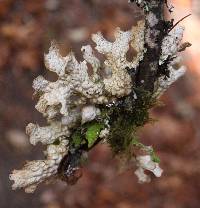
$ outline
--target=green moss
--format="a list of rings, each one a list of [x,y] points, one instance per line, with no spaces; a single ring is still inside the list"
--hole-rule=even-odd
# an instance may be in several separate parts
[[[116,154],[121,153],[126,151],[130,145],[132,141],[133,134],[135,133],[135,126],[133,126],[127,118],[124,121],[123,117],[118,117],[113,123],[111,127],[110,134],[108,141],[115,155]]]
[[[73,145],[75,148],[77,147],[81,147],[80,146],[84,141],[81,135],[81,131],[75,131],[72,135],[72,139]]]
[[[160,163],[160,159],[156,154],[153,148],[150,150],[150,155],[153,162],[158,163]]]
[[[91,146],[95,143],[99,136],[100,132],[104,127],[105,126],[101,123],[96,123],[98,122],[94,123],[93,123],[88,126],[87,129],[85,136],[85,137],[88,142],[88,148],[93,147]]]
[[[145,126],[143,125],[150,121],[149,110],[150,109],[154,106],[155,106],[157,101],[156,100],[152,95],[150,92],[144,90],[139,88],[135,88],[134,90],[137,96],[137,98],[133,107],[132,112],[132,116],[134,120],[134,124],[137,126]]]
[[[160,163],[160,159],[156,154],[153,148],[152,147],[150,148],[146,146],[140,142],[139,141],[138,139],[134,138],[132,141],[132,145],[140,148],[144,150],[150,155],[153,162]]]
[[[137,138],[133,138],[132,141],[132,143],[131,144],[136,147],[143,148],[145,148],[145,145],[140,142],[139,141]]]
[[[142,89],[135,88],[134,90],[137,96],[137,99],[134,99],[129,96],[123,100],[121,105],[110,107],[112,108],[108,109],[108,114],[110,115],[111,125],[110,135],[108,141],[114,153],[114,154],[123,153],[129,152],[131,145],[135,145],[133,141],[137,136],[137,132],[139,128],[143,127],[146,123],[151,121],[151,119],[149,115],[149,109],[156,105],[156,101],[153,97],[151,93]]]

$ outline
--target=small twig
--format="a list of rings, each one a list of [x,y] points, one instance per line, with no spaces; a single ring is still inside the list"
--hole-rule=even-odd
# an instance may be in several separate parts
[[[178,21],[172,26],[168,32],[169,32],[174,28],[182,21],[188,17],[192,15],[190,14],[189,14],[185,16]]]

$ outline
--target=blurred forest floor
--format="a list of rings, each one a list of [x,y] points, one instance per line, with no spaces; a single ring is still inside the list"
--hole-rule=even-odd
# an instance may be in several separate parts
[[[161,159],[161,166],[165,171],[161,178],[153,179],[150,184],[138,184],[132,169],[121,172],[117,161],[113,158],[109,148],[104,145],[100,145],[90,153],[89,162],[85,168],[84,175],[75,186],[68,187],[61,182],[40,187],[33,195],[25,194],[22,190],[13,192],[8,176],[13,168],[19,169],[26,160],[41,158],[41,146],[34,147],[29,144],[28,139],[24,132],[25,126],[30,122],[37,122],[42,125],[45,119],[33,108],[36,101],[32,100],[33,91],[31,87],[33,79],[40,74],[44,75],[47,79],[55,80],[55,76],[45,70],[43,60],[43,53],[48,50],[51,40],[55,39],[60,45],[63,55],[72,50],[81,61],[80,46],[90,43],[90,35],[100,30],[109,40],[113,40],[113,30],[118,26],[125,30],[129,29],[131,25],[143,17],[134,5],[127,4],[127,0],[24,0],[0,0],[0,208],[62,208],[66,207],[73,208],[110,208],[114,207],[119,208],[200,208],[200,202],[200,103],[200,71],[198,67],[200,63],[200,42],[199,37],[200,15],[200,5],[192,6],[189,0],[176,0],[174,14],[178,20],[192,11],[193,15],[182,23],[186,25],[186,32],[185,39],[194,44],[184,55],[184,61],[188,68],[186,75],[173,85],[162,98],[165,105],[153,110],[152,116],[160,121],[146,127],[140,133],[142,141],[148,145],[153,145]]]

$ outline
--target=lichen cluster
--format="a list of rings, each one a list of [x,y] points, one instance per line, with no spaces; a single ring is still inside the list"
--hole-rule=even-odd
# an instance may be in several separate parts
[[[135,140],[137,130],[150,120],[149,114],[148,110],[155,105],[158,97],[176,80],[185,73],[184,67],[176,67],[179,60],[177,56],[183,32],[183,27],[175,27],[165,38],[162,43],[162,51],[160,55],[160,65],[167,63],[168,76],[162,75],[155,84],[155,89],[153,93],[144,90],[137,87],[134,81],[134,76],[140,63],[143,59],[146,50],[144,42],[144,21],[139,21],[137,25],[132,27],[131,30],[125,32],[117,28],[115,32],[115,42],[110,42],[105,39],[100,32],[91,36],[96,45],[95,49],[106,57],[103,62],[97,58],[94,51],[90,45],[84,46],[81,49],[84,61],[78,63],[72,51],[65,57],[61,56],[57,45],[53,41],[48,53],[44,57],[46,69],[56,73],[58,77],[57,81],[51,82],[40,76],[35,79],[33,83],[33,87],[35,91],[34,95],[39,98],[35,108],[46,118],[48,125],[42,127],[37,124],[28,124],[26,131],[30,138],[31,144],[35,145],[40,142],[47,147],[45,154],[46,159],[27,162],[22,170],[14,170],[10,176],[10,180],[14,180],[13,189],[20,188],[25,188],[25,192],[33,192],[39,183],[60,177],[59,176],[60,164],[63,158],[79,150],[81,146],[85,153],[100,141],[103,140],[108,142],[112,148],[115,154],[126,152],[131,146],[139,147],[143,151],[143,155],[132,156],[138,168],[135,173],[138,177],[140,182],[147,182],[151,179],[146,174],[144,170],[152,171],[158,178],[162,173],[155,156],[152,152],[152,148],[141,144]],[[131,47],[136,52],[131,61],[126,60],[127,54]],[[78,151],[81,158],[83,152]],[[92,67],[92,72],[88,69]]]

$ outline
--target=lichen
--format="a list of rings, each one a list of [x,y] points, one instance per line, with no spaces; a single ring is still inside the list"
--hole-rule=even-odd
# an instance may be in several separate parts
[[[151,157],[148,155],[144,155],[142,156],[137,156],[136,159],[136,164],[138,167],[135,172],[135,173],[138,178],[140,183],[150,182],[151,180],[150,176],[149,176],[143,171],[147,170],[152,172],[156,177],[160,177],[161,176],[163,171],[159,166],[157,162],[152,161]]]
[[[158,79],[154,82],[155,88],[153,92],[145,89],[137,85],[136,75],[138,68],[143,60],[146,53],[145,36],[145,25],[144,21],[139,21],[137,25],[132,27],[129,31],[121,31],[118,27],[115,32],[115,41],[111,42],[107,41],[100,32],[91,36],[96,45],[95,49],[105,57],[104,61],[100,60],[94,55],[94,51],[90,45],[84,46],[81,49],[84,61],[78,62],[72,51],[65,57],[61,56],[57,44],[53,41],[48,53],[44,55],[45,65],[47,69],[57,74],[57,81],[51,82],[39,75],[33,82],[34,94],[38,99],[37,103],[35,107],[47,120],[48,125],[41,127],[37,124],[30,123],[27,127],[26,131],[30,138],[30,142],[34,145],[40,142],[48,147],[45,153],[45,160],[35,160],[27,163],[22,170],[14,170],[10,176],[10,180],[14,180],[13,189],[20,188],[24,188],[28,192],[33,192],[39,183],[52,179],[60,178],[70,184],[74,184],[80,177],[80,162],[83,155],[101,141],[104,140],[111,146],[113,153],[118,155],[128,153],[128,158],[134,157],[138,168],[135,172],[138,177],[140,182],[147,182],[151,179],[145,174],[144,170],[148,170],[154,173],[155,177],[160,177],[162,170],[158,167],[159,159],[152,148],[147,147],[136,140],[137,136],[137,131],[147,123],[151,121],[149,110],[157,104],[159,96],[175,81],[184,74],[185,70],[183,67],[177,67],[179,60],[176,53],[179,51],[182,37],[183,29],[177,27],[170,31],[162,41],[161,52],[159,59],[159,68],[169,73],[158,72]],[[150,14],[148,24],[153,26],[157,24],[157,20],[153,14]],[[149,8],[147,1],[136,1],[138,5],[144,8],[147,12]],[[132,48],[136,53],[131,60],[127,61],[127,53]],[[135,155],[134,148],[139,148],[145,151],[145,155]],[[92,67],[92,73],[89,73],[89,67]]]
[[[45,153],[46,155],[46,160],[40,160],[30,161],[26,163],[22,170],[14,170],[10,175],[10,180],[14,180],[14,183],[12,187],[14,189],[20,188],[24,188],[27,193],[32,193],[40,183],[45,181],[49,181],[52,179],[56,178],[57,174],[57,170],[60,162],[64,155],[67,154],[68,148],[68,142],[67,140],[63,140],[57,145],[51,144],[47,146],[47,149]]]

